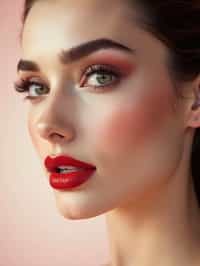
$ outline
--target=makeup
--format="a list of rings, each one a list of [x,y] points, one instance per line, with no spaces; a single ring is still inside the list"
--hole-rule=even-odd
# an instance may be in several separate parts
[[[79,186],[88,180],[91,175],[96,171],[96,167],[87,163],[78,160],[66,155],[61,155],[54,158],[47,156],[44,162],[44,164],[47,169],[50,173],[49,182],[52,187],[56,189],[70,189]]]
[[[64,190],[73,188],[79,186],[88,180],[95,170],[93,169],[80,169],[82,170],[77,170],[72,172],[66,173],[59,173],[53,172],[50,174],[49,181],[50,185],[55,189],[60,189]]]

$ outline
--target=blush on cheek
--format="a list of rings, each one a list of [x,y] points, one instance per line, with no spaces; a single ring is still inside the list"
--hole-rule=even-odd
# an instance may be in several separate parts
[[[144,128],[146,128],[144,124],[145,124],[145,117],[142,116],[139,110],[134,109],[129,111],[120,108],[114,112],[102,123],[98,133],[99,137],[98,146],[106,148],[108,152],[113,156],[114,154],[119,155],[119,153],[123,154],[128,152],[129,150],[133,150],[137,143],[144,139],[144,135],[148,134]]]
[[[129,99],[129,105],[119,105],[106,117],[104,119],[100,125],[98,125],[96,140],[99,148],[105,147],[107,152],[112,155],[117,154],[127,155],[129,151],[132,152],[145,147],[149,141],[151,142],[160,135],[162,135],[162,131],[166,127],[166,123],[169,123],[170,105],[164,100],[170,95],[163,95],[163,93],[159,93],[144,98],[139,102],[135,104],[133,100],[133,104],[131,107]]]

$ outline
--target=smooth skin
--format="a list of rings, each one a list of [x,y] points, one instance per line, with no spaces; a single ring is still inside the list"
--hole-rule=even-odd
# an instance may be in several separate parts
[[[177,98],[166,63],[169,55],[166,46],[152,35],[140,27],[136,18],[139,14],[136,8],[130,8],[126,1],[110,0],[64,0],[52,1],[37,1],[32,8],[26,21],[22,38],[22,58],[36,62],[40,67],[40,71],[35,72],[19,70],[19,78],[33,78],[50,88],[35,100],[28,102],[28,127],[33,144],[43,164],[45,157],[53,153],[63,153],[96,166],[98,171],[82,186],[72,191],[54,191],[56,203],[60,214],[67,219],[85,219],[105,213],[110,246],[111,260],[109,266],[195,266],[200,264],[199,250],[200,246],[200,214],[189,168],[189,161],[194,131],[200,124],[200,111],[190,109],[200,85],[200,77],[189,83],[182,85],[188,97],[183,100]],[[132,54],[112,49],[101,50],[68,65],[63,65],[56,55],[63,49],[68,49],[98,38],[109,38],[136,51]],[[122,76],[115,82],[107,76],[107,82],[98,92],[93,85],[99,86],[98,72],[85,80],[85,84],[80,87],[80,81],[84,76],[84,69],[90,65],[102,63],[116,67]]]

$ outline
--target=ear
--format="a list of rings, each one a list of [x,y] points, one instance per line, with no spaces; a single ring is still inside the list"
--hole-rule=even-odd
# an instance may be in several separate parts
[[[189,127],[196,128],[200,127],[200,74],[197,79],[196,78],[193,84],[192,82],[193,90],[193,100],[192,104],[190,101],[189,112],[189,118],[187,122],[187,124]]]

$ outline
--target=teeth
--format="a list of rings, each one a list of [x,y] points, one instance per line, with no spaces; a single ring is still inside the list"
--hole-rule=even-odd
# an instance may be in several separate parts
[[[76,172],[76,170],[68,170],[64,169],[66,170],[57,170],[59,174],[60,173],[65,173]]]
[[[57,172],[60,173],[65,173],[74,172],[80,169],[81,169],[83,168],[79,168],[71,166],[58,166],[56,169]]]
[[[81,169],[76,167],[70,166],[59,166],[56,168],[63,170],[73,170],[76,169],[74,170]]]

